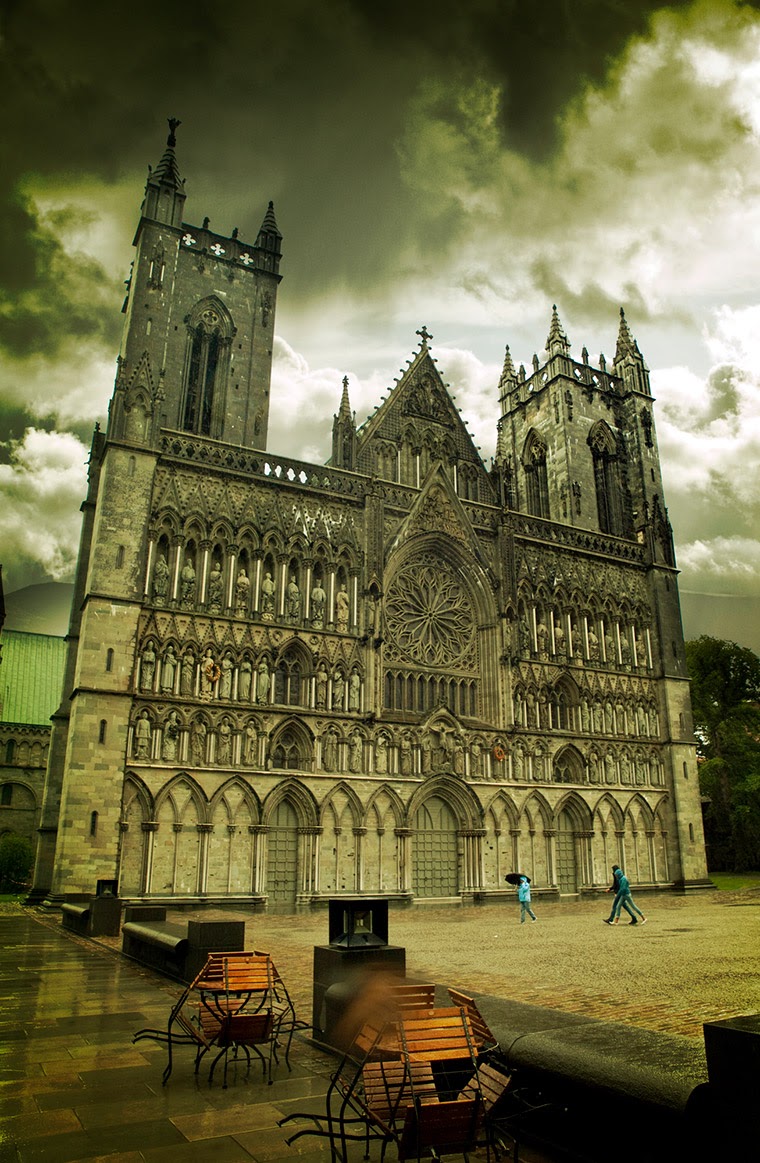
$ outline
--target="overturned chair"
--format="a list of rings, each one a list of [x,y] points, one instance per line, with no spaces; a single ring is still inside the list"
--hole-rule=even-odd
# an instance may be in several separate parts
[[[304,1135],[316,1135],[329,1139],[332,1159],[347,1163],[349,1142],[363,1140],[367,1152],[371,1139],[382,1141],[382,1159],[389,1144],[395,1145],[400,1161],[467,1153],[490,1141],[482,1128],[485,1106],[479,1083],[477,1053],[468,1015],[464,1007],[405,1009],[403,994],[400,1007],[393,1005],[392,990],[385,1008],[364,1021],[331,1080],[323,1112],[293,1114],[280,1121],[281,1126],[298,1117],[311,1122],[287,1139],[289,1144]]]

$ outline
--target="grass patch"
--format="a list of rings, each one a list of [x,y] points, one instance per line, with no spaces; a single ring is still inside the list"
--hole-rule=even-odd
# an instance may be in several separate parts
[[[760,871],[750,871],[741,873],[725,872],[710,872],[709,875],[711,880],[720,891],[739,891],[752,888],[760,888]]]

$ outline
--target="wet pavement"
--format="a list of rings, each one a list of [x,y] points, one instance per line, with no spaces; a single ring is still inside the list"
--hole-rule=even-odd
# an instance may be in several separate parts
[[[289,1148],[276,1120],[294,1110],[317,1109],[335,1061],[297,1034],[291,1054],[292,1073],[281,1063],[269,1088],[257,1068],[232,1070],[226,1092],[217,1077],[209,1087],[206,1072],[194,1076],[192,1048],[180,1048],[169,1085],[160,1085],[167,1050],[154,1042],[131,1043],[139,1028],[164,1026],[179,985],[121,957],[118,939],[91,941],[61,932],[58,915],[18,909],[0,917],[0,989],[3,1003],[0,1019],[0,1163],[65,1163],[72,1160],[155,1161],[299,1160],[326,1163],[327,1144],[306,1136]],[[407,972],[436,982],[700,1038],[702,1021],[760,1010],[760,892],[658,899],[646,908],[650,920],[644,929],[602,926],[599,902],[537,906],[538,923],[520,927],[516,910],[501,905],[478,908],[390,912],[391,942],[407,947]],[[311,1018],[312,946],[326,942],[326,912],[301,917],[249,916],[246,942],[270,950],[304,1019]],[[524,1163],[554,1163],[546,1156],[526,1149],[519,1154]]]

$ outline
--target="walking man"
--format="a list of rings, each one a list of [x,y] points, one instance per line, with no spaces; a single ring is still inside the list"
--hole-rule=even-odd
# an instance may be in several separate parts
[[[610,925],[619,923],[620,912],[623,907],[632,918],[629,924],[638,924],[636,913],[641,918],[640,923],[646,923],[646,918],[633,900],[628,879],[622,869],[617,865],[612,865],[613,883],[608,891],[615,891],[610,917],[604,919],[604,923]]]

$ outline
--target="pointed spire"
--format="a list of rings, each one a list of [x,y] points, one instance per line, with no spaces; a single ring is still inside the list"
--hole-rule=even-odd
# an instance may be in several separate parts
[[[282,237],[278,227],[274,212],[273,201],[269,200],[268,207],[258,234],[267,233],[273,234],[281,239]]]
[[[156,180],[176,190],[182,190],[183,182],[180,176],[176,157],[174,152],[176,145],[176,130],[181,123],[177,118],[168,118],[169,132],[166,144],[166,148],[152,176]]]
[[[509,346],[508,344],[505,349],[505,354],[502,372],[499,383],[499,388],[501,395],[517,384],[517,378]]]
[[[176,130],[180,123],[177,118],[169,118],[169,134],[165,150],[155,170],[148,166],[148,176],[142,210],[143,217],[179,228],[182,224],[184,204],[186,196],[184,180],[180,176],[175,154],[176,138]]]
[[[351,420],[352,415],[349,398],[348,389],[349,383],[348,376],[344,376],[342,383],[343,387],[342,396],[338,414],[338,418]]]
[[[623,307],[620,307],[620,322],[614,361],[615,365],[630,354],[636,357],[640,357],[640,352],[638,346],[631,333],[626,319]]]
[[[552,314],[549,333],[546,343],[546,348],[550,355],[561,354],[567,354],[570,348],[570,344],[564,331],[561,324],[556,305],[552,307]]]

